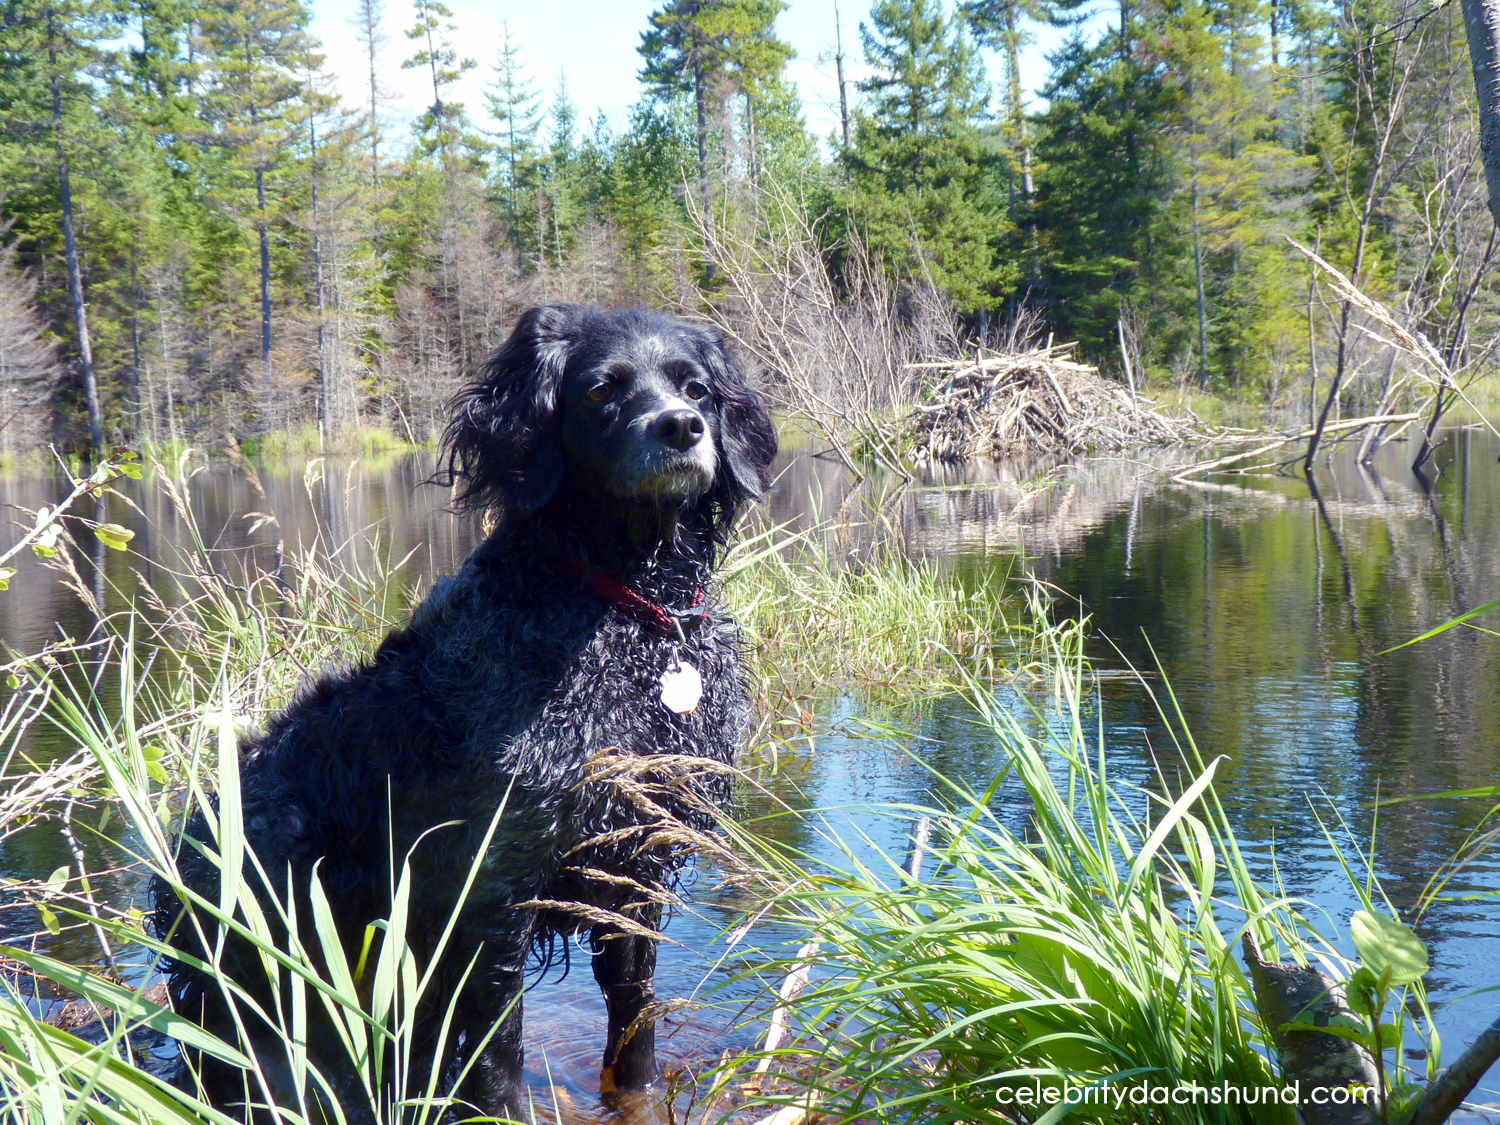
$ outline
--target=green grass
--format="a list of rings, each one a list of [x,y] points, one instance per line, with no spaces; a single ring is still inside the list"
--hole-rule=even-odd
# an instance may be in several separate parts
[[[1219,761],[1203,762],[1169,696],[1165,708],[1185,778],[1127,792],[1110,780],[1105,736],[1091,716],[1081,633],[1041,633],[1050,650],[1052,712],[1000,702],[984,683],[969,683],[982,722],[1007,755],[1004,769],[982,793],[934,775],[939,803],[885,810],[901,820],[928,818],[934,832],[919,879],[904,870],[905,860],[821,821],[819,834],[839,859],[830,863],[744,841],[783,889],[767,913],[815,943],[793,954],[745,955],[769,989],[798,970],[813,983],[789,1007],[792,1038],[769,1056],[751,1055],[720,1072],[720,1089],[735,1105],[814,1106],[822,1122],[1046,1122],[1058,1120],[1068,1099],[1096,1099],[1073,1109],[1075,1121],[1292,1123],[1290,1107],[1200,1105],[1131,1105],[1136,1087],[1263,1090],[1282,1087],[1250,984],[1234,954],[1248,929],[1264,952],[1347,979],[1355,968],[1301,912],[1302,905],[1256,884],[1213,787]],[[1395,913],[1370,901],[1369,861],[1345,865],[1368,910]],[[767,1073],[747,1081],[753,1066],[770,1061]],[[1392,1074],[1403,1074],[1399,1049]]]
[[[971,587],[933,561],[909,559],[877,536],[875,545],[855,555],[837,557],[831,544],[850,529],[825,526],[794,536],[777,527],[744,538],[731,553],[723,570],[725,601],[751,639],[751,674],[760,700],[797,699],[840,687],[908,696],[960,690],[964,670],[983,679],[1038,673],[1034,652],[1038,634],[1033,604],[1046,601],[1043,590],[1004,571]]]
[[[323,440],[316,426],[304,426],[297,430],[272,432],[246,438],[241,446],[249,456],[266,459],[291,458],[330,455],[355,455],[363,457],[377,457],[410,452],[417,447],[383,427],[370,425],[359,425],[329,440]]]
[[[1263,949],[1319,961],[1341,978],[1352,970],[1286,900],[1255,886],[1213,790],[1213,774],[1176,721],[1186,784],[1121,794],[1109,780],[1103,733],[1090,729],[1083,626],[1050,624],[1042,588],[989,582],[971,590],[945,571],[877,547],[850,563],[827,528],[796,538],[774,529],[746,538],[727,563],[724,593],[754,641],[750,669],[765,711],[810,692],[870,687],[915,698],[964,690],[1007,755],[1009,821],[995,815],[992,797],[948,782],[942,807],[891,809],[891,816],[928,816],[936,827],[925,880],[913,880],[860,839],[841,844],[816,812],[802,814],[842,852],[835,867],[771,848],[753,825],[725,825],[742,867],[769,896],[755,903],[820,942],[813,983],[792,1008],[795,1038],[773,1054],[749,1101],[781,1105],[813,1099],[831,1121],[1009,1122],[996,1090],[1120,1085],[1134,1081],[1275,1084],[1252,1000],[1232,951],[1241,929],[1254,925]],[[323,916],[314,917],[317,950],[271,939],[287,906],[264,881],[240,827],[233,735],[282,704],[309,669],[367,654],[421,592],[399,559],[361,568],[311,552],[289,561],[284,588],[266,576],[247,588],[216,577],[195,528],[183,475],[159,468],[154,477],[190,531],[178,561],[160,560],[148,602],[108,623],[118,686],[110,699],[95,698],[87,670],[64,650],[10,662],[17,700],[0,723],[9,750],[33,722],[55,722],[84,753],[89,770],[56,778],[58,792],[127,824],[136,851],[119,857],[189,893],[175,869],[175,833],[191,809],[218,794],[217,848],[234,893],[198,906],[201,915],[260,944],[286,1004],[286,1048],[260,1058],[250,1042],[220,1043],[101,974],[14,947],[0,952],[64,989],[245,1067],[250,1097],[261,1097],[273,1071],[290,1074],[305,1100],[284,1121],[339,1119],[345,1109],[380,1120],[435,1121],[447,1104],[416,1077],[413,1014],[429,983],[404,944],[403,880],[363,977]],[[0,1111],[46,1123],[229,1120],[139,1068],[121,1028],[96,1046],[38,1022],[13,984],[0,999]],[[60,925],[95,928],[116,948],[153,956],[163,949],[135,914],[92,902],[84,873],[71,866],[28,889]],[[361,1104],[339,1108],[297,1044],[298,1006],[322,1004],[345,1031]],[[1001,707],[993,692],[1009,679],[1050,694],[1054,719]],[[699,1109],[705,1116],[740,1105],[751,1058],[725,1072],[730,1080]],[[1272,1121],[1264,1113],[1215,1116],[1168,1109],[1152,1121]],[[794,958],[770,956],[757,970],[774,988]],[[245,997],[209,964],[230,997]]]

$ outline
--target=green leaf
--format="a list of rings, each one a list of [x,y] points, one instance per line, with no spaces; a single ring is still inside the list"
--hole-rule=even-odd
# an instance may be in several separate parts
[[[1350,922],[1350,933],[1363,964],[1381,975],[1389,968],[1389,984],[1398,987],[1411,984],[1421,979],[1429,969],[1428,955],[1424,945],[1409,927],[1395,919],[1361,910],[1353,915]]]
[[[17,690],[21,687],[21,682],[18,676],[13,673],[9,673],[6,677],[6,686],[12,690]]]
[[[1382,656],[1429,639],[1485,613],[1500,607],[1500,599],[1495,599],[1444,623],[1408,641],[1376,654]]]
[[[0,591],[4,591],[8,589],[9,580],[16,574],[16,569],[9,567],[0,567]]]
[[[155,1005],[138,992],[112,983],[87,971],[27,950],[0,946],[0,952],[99,1005],[110,1008],[129,1020],[165,1033],[183,1043],[242,1068],[255,1065],[245,1055],[171,1009]]]
[[[97,831],[103,835],[110,821],[112,812],[111,806],[107,805],[102,810],[98,824]]]
[[[142,478],[142,469],[140,465],[132,462],[123,462],[116,466],[120,474],[131,479],[138,480]]]
[[[1385,798],[1373,803],[1373,807],[1380,808],[1417,801],[1441,799],[1493,798],[1500,797],[1500,785],[1488,785],[1477,787],[1439,791],[1423,794],[1392,798]]]
[[[1374,973],[1366,966],[1360,966],[1348,979],[1345,983],[1346,998],[1351,1009],[1372,1020],[1377,1016],[1376,997],[1378,990],[1378,981]]]
[[[64,864],[53,871],[46,881],[46,889],[49,894],[54,894],[63,890],[69,877],[70,869],[68,865]]]
[[[149,744],[142,747],[142,753],[148,777],[160,784],[166,784],[169,780],[169,776],[161,761],[165,753],[162,747],[156,744]]]
[[[60,934],[60,925],[56,916],[49,908],[44,905],[38,904],[37,908],[41,917],[42,922],[45,928],[51,935],[56,936]]]
[[[369,953],[372,947],[374,939],[380,928],[374,923],[370,923],[364,931],[363,942],[357,963],[353,972],[353,981],[357,983],[362,981],[366,967]]]
[[[108,547],[117,550],[125,550],[129,541],[133,538],[135,532],[120,525],[112,523],[97,524],[94,528],[95,536]]]

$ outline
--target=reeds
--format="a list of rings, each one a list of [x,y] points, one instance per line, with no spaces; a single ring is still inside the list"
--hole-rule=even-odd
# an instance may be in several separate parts
[[[909,558],[883,535],[863,551],[838,554],[831,528],[823,526],[795,535],[778,526],[743,538],[722,570],[726,601],[750,640],[749,670],[759,699],[772,711],[775,697],[796,699],[839,688],[912,696],[935,691],[949,694],[963,689],[962,670],[987,682],[996,677],[1041,674],[1035,656],[1039,614],[1048,599],[1043,589],[1005,570],[970,584],[933,561]]]
[[[885,811],[932,825],[924,860],[882,852],[862,832],[850,837],[823,821],[820,834],[838,857],[830,863],[765,847],[760,862],[780,870],[783,893],[768,913],[817,943],[759,964],[754,973],[769,982],[812,975],[806,990],[781,1004],[793,1031],[773,1051],[727,1063],[720,1073],[721,1104],[777,1106],[777,1122],[1054,1122],[1066,1112],[1088,1121],[1292,1123],[1270,1040],[1235,950],[1246,932],[1263,948],[1346,979],[1352,968],[1283,895],[1263,891],[1249,870],[1213,787],[1218,761],[1203,762],[1168,698],[1182,774],[1149,789],[1122,791],[1110,778],[1105,733],[1092,724],[1079,634],[1048,634],[1053,680],[1049,712],[970,682],[983,721],[1007,755],[1006,766],[983,792],[934,774],[939,803]]]
[[[645,811],[661,811],[656,840],[699,850],[750,890],[753,920],[766,915],[797,926],[796,954],[759,962],[780,1017],[775,1049],[724,1066],[699,1118],[754,1120],[772,1105],[785,1121],[1015,1122],[1020,1091],[1125,1091],[1137,1084],[1254,1090],[1280,1086],[1250,987],[1233,953],[1240,936],[1346,979],[1352,969],[1283,896],[1263,892],[1252,877],[1213,790],[1216,763],[1204,763],[1172,710],[1182,771],[1148,791],[1122,791],[1110,781],[1104,733],[1091,728],[1083,626],[1049,623],[1044,588],[964,584],[887,546],[847,561],[824,536],[772,529],[745,538],[725,567],[725,592],[753,643],[752,671],[767,711],[822,684],[920,693],[964,689],[1009,761],[984,792],[934,777],[945,800],[891,812],[931,822],[925,868],[811,821],[838,849],[834,865],[773,848],[745,825],[708,840],[673,825],[654,789],[672,777],[642,778],[638,762],[600,759],[595,766]],[[8,665],[16,690],[0,723],[12,746],[41,715],[59,726],[79,750],[0,810],[11,817],[58,815],[56,795],[98,810],[129,824],[123,860],[192,897],[176,870],[177,827],[216,793],[216,855],[230,874],[219,902],[193,898],[199,916],[255,942],[283,1006],[259,1015],[284,1023],[285,1045],[264,1056],[247,1037],[223,1042],[98,969],[69,965],[14,944],[0,956],[114,1014],[97,1045],[45,1024],[11,979],[0,997],[0,1113],[50,1123],[231,1120],[142,1066],[131,1033],[144,1028],[245,1069],[247,1101],[265,1103],[289,1082],[297,1097],[271,1114],[283,1121],[433,1121],[453,1109],[411,1041],[418,1007],[437,1002],[404,941],[406,874],[400,875],[366,956],[350,963],[324,910],[312,919],[317,948],[302,947],[290,904],[267,883],[238,825],[236,730],[280,704],[311,669],[368,652],[415,594],[400,562],[359,567],[350,552],[308,553],[249,583],[226,578],[194,535],[141,606],[106,623],[106,657],[117,664],[118,696],[101,700],[95,676],[71,674],[66,651]],[[95,927],[103,950],[139,967],[166,948],[135,911],[91,900],[87,871],[66,869],[30,889],[64,924]],[[304,1048],[307,1010],[323,1011],[342,1035],[352,1082],[321,1073]],[[1153,1122],[1290,1120],[1288,1107],[1152,1106]],[[192,527],[185,460],[158,480]],[[1046,686],[1047,710],[996,693],[1017,677]],[[1129,1103],[1080,1113],[1089,1120],[1145,1120],[1148,1112]],[[204,966],[238,1004],[249,1004],[245,990],[210,962]],[[721,962],[754,927],[738,926]],[[1055,1120],[1039,1106],[1025,1120]]]

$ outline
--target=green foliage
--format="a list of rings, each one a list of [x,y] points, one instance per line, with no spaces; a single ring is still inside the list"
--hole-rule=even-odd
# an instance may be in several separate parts
[[[440,0],[416,0],[416,22],[404,32],[405,37],[418,45],[417,51],[401,63],[403,69],[426,69],[433,92],[433,102],[415,124],[420,151],[428,155],[438,152],[451,159],[459,142],[470,140],[464,133],[467,123],[463,104],[452,100],[446,93],[462,76],[477,65],[475,60],[461,56],[450,40],[457,27],[450,23],[454,13]]]
[[[1014,265],[999,258],[1010,225],[1002,210],[996,163],[981,130],[988,93],[979,59],[960,18],[944,16],[936,0],[881,0],[872,8],[870,24],[860,24],[865,60],[875,73],[859,85],[869,98],[856,114],[853,147],[845,157],[849,181],[846,208],[873,248],[897,269],[929,278],[963,310],[997,307],[1018,275]]]
[[[452,95],[471,61],[454,44],[454,16],[439,0],[419,3],[401,57],[383,60],[379,5],[360,17],[373,89],[356,109],[331,96],[304,0],[3,0],[0,28],[0,231],[27,293],[15,323],[45,322],[65,364],[78,349],[64,266],[59,155],[68,161],[84,295],[108,441],[166,443],[208,431],[248,434],[314,426],[330,439],[367,421],[424,442],[458,379],[488,352],[519,309],[537,298],[676,303],[693,275],[716,301],[714,230],[728,243],[774,219],[768,189],[808,199],[827,259],[841,279],[850,245],[869,246],[896,287],[933,284],[974,327],[1029,302],[1058,339],[1076,338],[1086,359],[1117,367],[1121,319],[1138,345],[1146,381],[1254,401],[1305,401],[1314,342],[1364,406],[1387,385],[1366,341],[1314,296],[1309,327],[1309,272],[1283,240],[1295,234],[1420,328],[1458,367],[1486,356],[1500,313],[1484,254],[1472,87],[1451,60],[1464,50],[1462,22],[1446,7],[1411,26],[1396,0],[1341,7],[1328,0],[1176,0],[1152,7],[1123,3],[1102,32],[1077,33],[1050,57],[1044,111],[1029,113],[1019,54],[1036,24],[1106,14],[1073,0],[878,0],[861,28],[868,73],[855,98],[853,143],[826,160],[807,131],[776,22],[787,0],[668,0],[652,10],[640,40],[644,98],[618,133],[571,102],[565,80],[532,82],[522,46],[504,34],[481,128]],[[404,146],[381,139],[379,72],[397,60],[428,80],[433,97]],[[8,435],[67,440],[84,428],[81,381],[67,371],[42,389]],[[270,312],[270,379],[261,374],[262,283]],[[1000,51],[995,102],[976,41]]]
[[[1137,1086],[1279,1088],[1235,948],[1245,927],[1304,952],[1314,939],[1290,903],[1258,889],[1212,788],[1217,761],[1204,764],[1184,737],[1187,778],[1176,787],[1126,795],[1108,780],[1108,754],[1088,715],[1089,672],[1082,656],[1082,633],[1043,633],[1053,716],[973,686],[983,722],[1008,753],[1004,770],[983,793],[935,776],[945,804],[891,810],[892,815],[929,818],[934,832],[919,879],[893,854],[868,858],[868,841],[842,841],[826,826],[822,833],[840,856],[827,870],[800,857],[783,859],[789,880],[779,908],[821,944],[813,981],[793,1007],[798,1082],[773,1100],[791,1104],[811,1093],[827,1120],[1010,1121],[1017,1105],[1056,1121],[1064,1098]],[[1153,1105],[1153,1121],[1291,1122],[1292,1108],[1200,1104]],[[1090,1121],[1139,1120],[1140,1109],[1108,1099],[1075,1109]],[[1246,913],[1223,906],[1232,894]]]

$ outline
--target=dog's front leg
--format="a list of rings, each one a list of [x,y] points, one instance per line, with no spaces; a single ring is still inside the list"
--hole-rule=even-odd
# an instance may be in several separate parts
[[[655,1055],[654,1023],[647,1012],[654,999],[654,973],[656,958],[656,941],[648,937],[625,933],[614,927],[602,924],[591,931],[594,975],[604,995],[608,1011],[608,1035],[601,1076],[601,1092],[607,1094],[613,1091],[648,1087],[658,1076]]]

